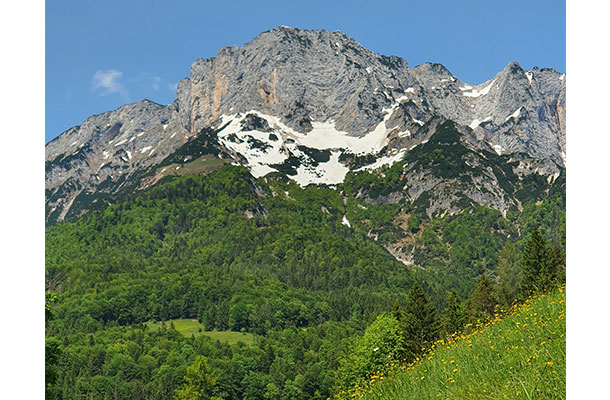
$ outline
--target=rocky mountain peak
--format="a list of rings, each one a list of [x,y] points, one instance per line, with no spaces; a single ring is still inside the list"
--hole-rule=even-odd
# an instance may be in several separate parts
[[[192,65],[190,78],[179,85],[178,96],[180,112],[186,128],[194,134],[207,126],[215,126],[220,122],[222,115],[232,115],[254,110],[277,116],[294,130],[309,132],[314,121],[324,122],[332,119],[339,130],[361,137],[372,130],[383,116],[382,109],[390,105],[392,89],[406,89],[412,81],[407,63],[403,59],[378,55],[363,47],[353,39],[339,32],[280,27],[264,33],[240,48],[234,47],[223,48],[214,59],[199,59]]]
[[[515,61],[510,61],[507,65],[502,72],[502,73],[519,74],[524,74],[524,70],[519,63]]]
[[[360,45],[356,40],[345,34],[339,31],[317,30],[311,30],[285,26],[280,26],[264,32],[243,46],[247,48],[273,47],[290,52],[312,48],[329,48],[335,50],[341,46],[352,48],[361,53],[367,53],[373,56],[374,53]]]
[[[75,201],[87,203],[83,196],[96,196],[99,192],[114,193],[124,190],[129,181],[144,173],[153,174],[141,188],[152,184],[167,173],[167,164],[157,173],[158,165],[171,159],[174,170],[206,153],[246,165],[256,177],[272,172],[282,172],[302,185],[341,183],[350,170],[375,169],[403,160],[408,152],[427,141],[443,121],[454,121],[470,147],[484,151],[492,149],[499,155],[518,152],[565,167],[565,75],[550,69],[524,70],[517,62],[511,62],[494,77],[479,85],[464,83],[439,63],[427,63],[411,68],[403,58],[377,54],[365,48],[352,38],[338,31],[308,30],[282,26],[263,33],[242,46],[222,47],[214,58],[198,59],[192,64],[189,76],[178,83],[176,101],[166,107],[145,99],[87,119],[82,124],[65,132],[47,145],[47,215],[62,220]]]
[[[440,78],[453,77],[449,70],[443,65],[439,63],[423,63],[413,68],[413,70],[420,74],[424,74],[433,75],[440,77]]]

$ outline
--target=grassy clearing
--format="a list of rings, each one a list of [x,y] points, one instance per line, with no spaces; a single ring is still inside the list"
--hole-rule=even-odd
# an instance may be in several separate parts
[[[156,182],[162,178],[168,176],[202,175],[206,175],[214,171],[221,169],[228,161],[207,155],[205,155],[197,159],[184,163],[174,163],[161,167],[156,170],[154,178],[152,178],[153,182]]]
[[[551,293],[531,299],[512,314],[502,320],[498,319],[468,334],[456,335],[448,341],[439,341],[419,360],[409,365],[397,366],[394,371],[385,374],[380,372],[371,376],[369,381],[339,394],[335,398],[366,399],[508,399],[565,399],[565,365],[565,287]]]
[[[154,174],[146,177],[140,182],[139,190],[150,187],[163,178],[169,176],[175,177],[189,175],[206,175],[214,171],[220,170],[228,161],[207,155],[206,155],[192,161],[185,163],[174,163],[160,167],[155,170]]]
[[[177,331],[185,336],[189,337],[193,335],[197,336],[202,334],[206,336],[210,337],[214,340],[218,340],[222,342],[226,342],[230,344],[234,344],[238,342],[242,342],[246,344],[253,344],[254,340],[254,335],[250,333],[245,333],[230,331],[205,331],[203,325],[196,320],[188,319],[175,319],[173,320],[165,321],[165,324],[168,328],[173,321],[174,326]],[[145,323],[148,329],[158,329],[162,326],[163,322],[155,322],[149,321]]]
[[[205,156],[200,158],[182,165],[174,164],[169,165],[166,173],[169,175],[181,176],[188,175],[207,174],[213,171],[220,169],[227,162],[224,160],[207,156]],[[179,165],[181,167],[176,170]]]

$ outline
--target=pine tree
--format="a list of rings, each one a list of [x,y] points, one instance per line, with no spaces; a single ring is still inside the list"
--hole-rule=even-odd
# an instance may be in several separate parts
[[[216,318],[217,313],[217,309],[216,305],[212,305],[207,308],[207,309],[204,314],[204,318],[203,322],[204,328],[206,331],[210,331],[214,329],[217,325],[216,326],[217,316]]]
[[[463,305],[456,290],[452,290],[448,293],[447,300],[447,305],[445,309],[445,314],[443,315],[442,324],[443,330],[445,334],[449,334],[461,331],[464,327],[466,315]]]
[[[435,339],[438,333],[438,325],[434,313],[434,308],[419,285],[415,283],[409,292],[407,298],[407,302],[404,308],[397,313],[405,345],[405,358],[412,358],[421,352],[422,348]]]
[[[555,280],[557,284],[561,284],[566,282],[566,260],[565,243],[565,239],[562,239],[562,244],[556,243],[552,246],[551,251],[551,261],[555,267]]]
[[[493,316],[496,304],[497,304],[493,294],[494,291],[492,283],[486,275],[481,275],[471,299],[471,305],[474,318],[477,318],[481,316],[489,318]]]
[[[496,289],[496,297],[499,304],[505,307],[509,307],[513,301],[517,299],[521,290],[521,273],[519,263],[519,256],[514,246],[511,242],[507,241],[501,250],[498,256],[498,264],[497,269],[498,281]]]
[[[555,279],[556,271],[555,265],[551,261],[549,247],[537,228],[534,228],[525,246],[522,263],[522,285],[523,291],[527,294],[548,289],[552,284]]]

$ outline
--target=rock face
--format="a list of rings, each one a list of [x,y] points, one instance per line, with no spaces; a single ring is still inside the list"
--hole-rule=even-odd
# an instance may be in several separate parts
[[[158,163],[187,141],[188,132],[183,129],[180,123],[176,105],[163,106],[147,100],[143,100],[136,103],[125,105],[116,110],[90,117],[81,125],[70,129],[53,140],[46,145],[46,182],[45,180],[47,221],[64,219],[76,199],[80,196],[97,192],[106,193],[115,193],[121,189],[132,175]]]
[[[333,119],[337,129],[355,136],[362,136],[373,129],[382,117],[382,108],[392,102],[388,87],[409,87],[413,82],[407,63],[399,58],[378,55],[364,48],[353,39],[339,32],[312,31],[281,27],[261,34],[241,48],[227,47],[220,50],[215,58],[196,60],[191,68],[191,76],[180,83],[178,93],[181,115],[187,129],[197,131],[203,127],[216,124],[221,116],[256,110],[262,113],[278,117],[289,127],[300,132],[312,131],[311,121],[325,122]]]
[[[431,217],[446,214],[455,214],[467,207],[481,205],[498,210],[504,214],[511,209],[520,210],[522,203],[540,198],[556,181],[565,182],[565,176],[559,179],[562,169],[550,159],[536,159],[524,153],[498,154],[492,146],[481,149],[471,129],[447,120],[438,125],[429,139],[416,146],[406,153],[402,161],[383,171],[379,171],[370,179],[355,180],[350,186],[355,197],[360,197],[370,204],[393,204],[406,202],[415,208]]]
[[[463,83],[450,75],[445,68],[437,64],[426,64],[416,67],[412,70],[421,83],[426,94],[426,100],[430,105],[430,114],[440,115],[473,129],[479,140],[489,143],[500,153],[525,152],[537,158],[549,158],[565,167],[565,74],[558,74],[555,70],[534,68],[530,71],[524,71],[516,62],[511,62],[491,80],[476,86]]]
[[[336,130],[360,137],[374,130],[384,116],[384,110],[396,103],[411,102],[400,119],[395,120],[393,125],[404,130],[437,115],[473,128],[480,138],[505,152],[524,151],[541,158],[552,158],[563,165],[565,149],[565,75],[549,69],[525,71],[516,63],[512,62],[491,80],[476,86],[463,83],[440,64],[424,64],[411,69],[404,59],[375,54],[341,32],[311,31],[282,27],[262,34],[241,48],[229,47],[221,49],[215,58],[198,60],[191,66],[191,77],[179,84],[178,97],[184,127],[195,133],[204,127],[217,125],[223,116],[255,110],[278,118],[297,132],[311,132],[313,121],[322,122],[333,121]]]
[[[534,159],[550,161],[552,166],[543,170],[551,176],[565,165],[565,75],[549,69],[525,71],[516,63],[511,63],[491,80],[480,85],[464,84],[440,64],[425,64],[411,68],[404,59],[375,54],[340,32],[280,27],[263,33],[242,47],[223,47],[214,58],[197,60],[192,64],[190,77],[179,82],[176,102],[165,107],[145,100],[88,119],[80,126],[70,129],[46,145],[46,187],[47,221],[52,222],[74,215],[76,209],[88,210],[101,193],[116,194],[128,187],[130,182],[151,171],[189,141],[205,141],[223,158],[230,158],[249,167],[256,177],[278,170],[301,184],[336,184],[342,182],[349,170],[374,169],[400,161],[412,148],[428,140],[439,124],[449,119],[463,126],[464,138],[473,148],[493,150],[499,154],[524,154]]]

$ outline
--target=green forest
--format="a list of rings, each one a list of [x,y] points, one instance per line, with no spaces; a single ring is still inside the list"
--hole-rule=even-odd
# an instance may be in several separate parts
[[[167,177],[154,187],[72,222],[61,222],[46,228],[46,398],[56,399],[326,399],[394,362],[407,362],[418,357],[429,344],[477,321],[493,318],[496,308],[507,308],[534,293],[547,291],[565,282],[565,192],[560,184],[505,214],[480,206],[470,206],[459,214],[432,218],[411,204],[370,204],[356,196],[359,185],[370,184],[370,173],[356,174],[337,187],[301,187],[277,174],[255,180],[244,167],[227,165],[205,176]],[[405,265],[394,258],[383,245],[403,234],[397,220],[406,216],[409,241],[416,265]],[[196,321],[196,329],[185,335],[179,323],[185,320]],[[370,353],[372,348],[383,336],[383,349]],[[341,223],[346,216],[352,227]]]

